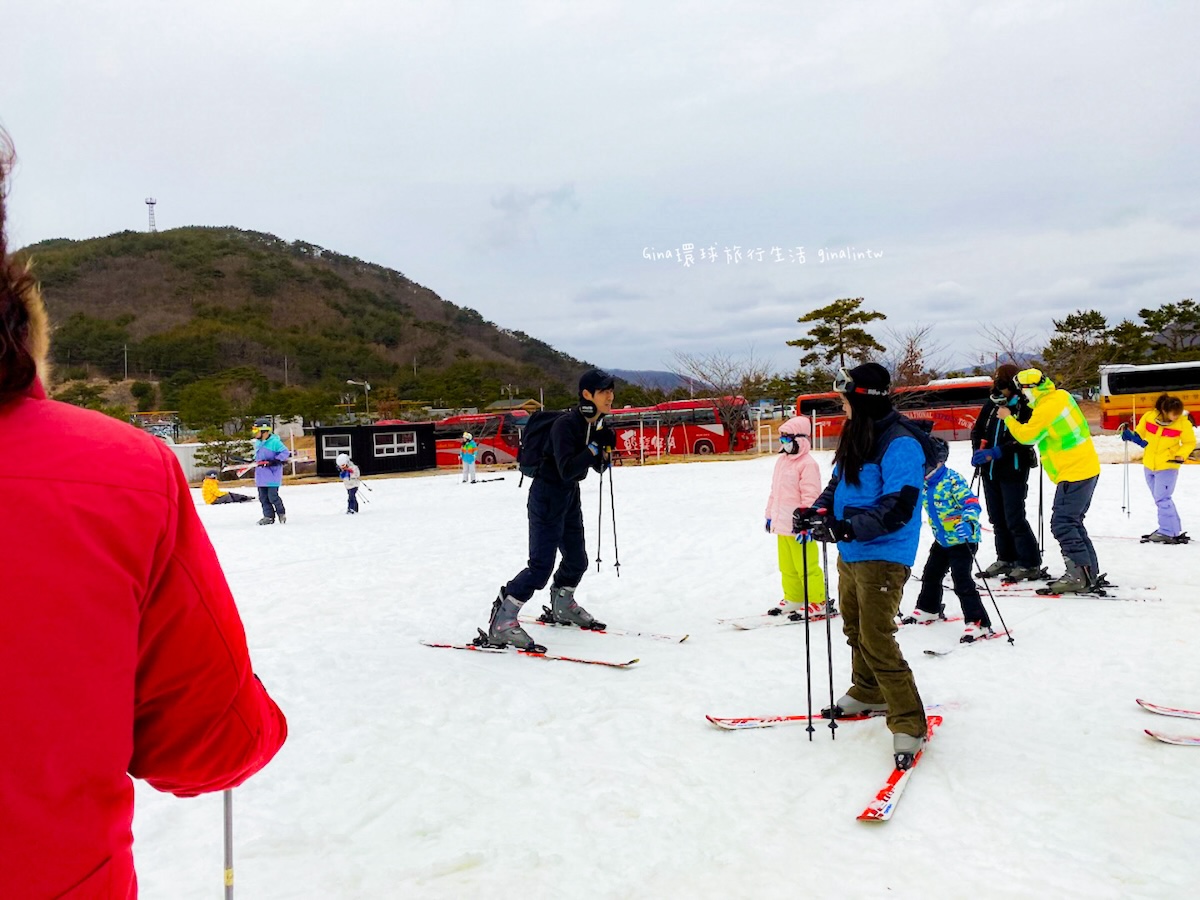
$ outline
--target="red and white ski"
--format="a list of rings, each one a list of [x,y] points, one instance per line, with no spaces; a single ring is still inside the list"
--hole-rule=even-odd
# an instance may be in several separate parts
[[[1193,719],[1200,719],[1200,711],[1196,711],[1163,706],[1140,699],[1136,699],[1136,703],[1146,710],[1160,715]]]
[[[517,655],[550,661],[558,661],[601,666],[622,669],[628,668],[639,662],[637,658],[624,662],[570,657],[550,653],[516,649],[511,647],[494,647],[466,644],[437,643],[421,640],[421,644],[428,647],[474,651],[483,653]]]
[[[1011,634],[1005,630],[997,630],[992,633],[978,637],[969,642],[961,642],[945,650],[933,650],[927,649],[923,651],[925,655],[937,657],[942,657],[947,656],[959,649],[988,640],[1007,637]]]
[[[571,629],[599,635],[608,634],[618,636],[628,636],[645,638],[677,643],[681,643],[690,638],[688,634],[678,635],[631,631],[608,627],[602,630],[584,629],[577,626],[543,621],[540,617],[523,615],[518,618],[523,623],[534,624],[544,626]]]
[[[805,620],[803,615],[796,616],[784,615],[759,614],[750,616],[722,619],[716,620],[722,624],[729,624],[739,630],[752,630],[761,628],[791,625],[803,625]],[[821,622],[829,618],[837,618],[841,613],[835,610],[831,615],[822,614],[810,614],[807,620],[811,623]]]
[[[924,747],[915,757],[911,766],[905,770],[896,768],[874,798],[857,818],[858,821],[875,822],[889,820],[893,814],[897,803],[906,786],[911,775],[924,755]],[[927,716],[927,742],[931,739],[935,730],[943,722],[940,715]]]
[[[1200,746],[1200,736],[1172,735],[1146,729],[1145,733],[1149,736],[1161,742],[1175,745],[1194,746]]]
[[[800,724],[806,724],[810,721],[810,717],[806,715],[789,715],[753,717],[725,718],[708,715],[706,719],[717,728],[725,730],[737,730],[774,727],[783,725]],[[851,721],[859,721],[880,716],[885,716],[887,712],[882,711],[839,717],[836,721],[840,722]],[[828,719],[820,715],[811,716],[811,722],[819,722],[828,723]]]

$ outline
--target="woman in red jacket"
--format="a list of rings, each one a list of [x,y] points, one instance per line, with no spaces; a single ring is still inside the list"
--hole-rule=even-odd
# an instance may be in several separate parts
[[[198,518],[182,470],[166,445],[139,430],[103,415],[46,399],[45,388],[49,327],[38,289],[27,267],[8,257],[3,186],[13,158],[7,136],[0,130],[0,498],[0,545],[5,557],[0,592],[0,898],[124,898],[136,896],[131,827],[134,808],[133,776],[182,797],[235,787],[267,764],[286,739],[286,720],[252,672],[242,623],[212,546]],[[32,458],[41,476],[29,477]]]

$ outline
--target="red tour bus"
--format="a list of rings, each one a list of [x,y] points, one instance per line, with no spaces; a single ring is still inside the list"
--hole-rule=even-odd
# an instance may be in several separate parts
[[[933,434],[948,440],[968,440],[982,405],[992,391],[993,379],[985,376],[934,380],[924,385],[895,388],[892,395],[895,408],[913,420],[933,420]],[[845,417],[840,395],[835,392],[801,394],[796,401],[797,415],[815,418],[814,447],[827,448],[840,436]]]
[[[485,465],[500,463],[515,463],[520,442],[520,434],[530,414],[522,410],[499,413],[458,415],[443,419],[435,423],[436,457],[438,467],[456,467],[461,465],[460,452],[463,432],[470,432],[478,446],[476,461]]]
[[[671,454],[694,454],[704,455],[754,449],[756,442],[744,397],[730,398],[735,424],[732,441],[721,419],[717,401],[708,397],[665,402],[649,407],[627,407],[615,409],[605,417],[606,424],[617,432],[616,453],[625,457]]]

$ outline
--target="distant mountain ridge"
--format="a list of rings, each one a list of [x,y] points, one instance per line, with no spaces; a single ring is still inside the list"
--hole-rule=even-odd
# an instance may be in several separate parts
[[[631,370],[608,368],[609,373],[623,380],[650,390],[660,390],[665,393],[669,393],[679,388],[687,388],[691,382],[686,378],[675,373],[667,371],[649,370]]]
[[[53,355],[59,375],[99,374],[186,384],[233,370],[247,371],[278,385],[340,387],[350,378],[393,387],[398,396],[442,401],[446,405],[475,405],[493,401],[507,382],[540,388],[551,398],[573,399],[577,377],[588,365],[523,332],[499,327],[474,310],[454,305],[397,271],[301,241],[287,242],[272,235],[229,228],[190,227],[152,233],[124,232],[88,240],[47,240],[18,251],[32,260],[54,326]]]

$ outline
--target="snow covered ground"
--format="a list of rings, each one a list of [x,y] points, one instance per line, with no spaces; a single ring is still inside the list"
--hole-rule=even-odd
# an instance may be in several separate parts
[[[621,573],[617,578],[606,482],[600,574],[592,566],[577,597],[611,627],[692,634],[684,644],[538,628],[535,636],[560,653],[642,661],[629,671],[426,648],[419,638],[464,641],[483,625],[498,587],[522,567],[526,552],[525,495],[515,477],[468,486],[452,475],[370,481],[362,515],[344,516],[344,490],[338,483],[284,488],[289,524],[257,528],[257,505],[199,507],[241,607],[257,670],[289,718],[290,738],[272,765],[235,792],[236,891],[242,898],[1148,897],[1195,897],[1199,876],[1200,816],[1195,801],[1200,749],[1157,744],[1142,729],[1200,734],[1200,723],[1151,715],[1134,705],[1135,697],[1200,708],[1196,546],[1140,545],[1135,538],[1155,525],[1140,466],[1131,466],[1132,516],[1122,513],[1122,466],[1105,465],[1089,521],[1103,567],[1117,585],[1157,585],[1162,603],[998,597],[1017,643],[993,641],[937,659],[921,651],[956,643],[959,624],[904,628],[899,637],[926,702],[946,704],[945,720],[890,823],[871,825],[854,821],[890,770],[890,736],[880,720],[817,728],[812,743],[802,726],[734,733],[714,730],[703,716],[802,713],[806,706],[803,626],[740,632],[715,624],[716,617],[762,612],[780,597],[773,540],[761,529],[773,458],[752,460],[617,469],[614,480]],[[222,808],[219,794],[182,801],[139,785],[135,849],[143,897],[219,898],[222,884]],[[1185,521],[1199,533],[1200,469],[1186,468],[1176,495]],[[824,627],[813,636],[814,707],[829,700]],[[583,484],[590,556],[596,559],[597,480]],[[834,689],[848,687],[848,651],[834,622]],[[950,465],[968,473],[968,446],[955,444]],[[1120,444],[1101,437],[1105,458],[1120,460]],[[1062,571],[1047,525],[1047,564]],[[995,558],[987,540],[980,561]]]

